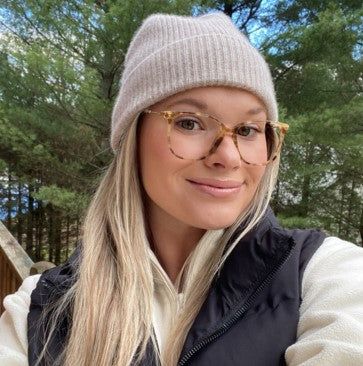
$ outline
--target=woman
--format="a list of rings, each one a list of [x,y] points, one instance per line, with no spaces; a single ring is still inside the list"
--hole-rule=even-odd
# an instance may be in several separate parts
[[[363,364],[363,254],[361,248],[312,230],[285,230],[278,226],[268,205],[278,168],[281,145],[288,126],[277,121],[277,106],[270,72],[263,58],[223,14],[212,14],[194,18],[155,14],[147,18],[132,40],[125,61],[125,67],[112,118],[111,143],[115,156],[89,208],[84,227],[83,242],[66,264],[37,277],[27,279],[17,294],[8,297],[4,302],[6,309],[0,324],[0,363],[5,365],[64,365],[68,366],[181,365],[359,365]]]

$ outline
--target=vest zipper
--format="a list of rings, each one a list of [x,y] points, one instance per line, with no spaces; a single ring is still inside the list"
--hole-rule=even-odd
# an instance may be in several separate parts
[[[185,366],[190,359],[193,355],[228,331],[230,327],[240,319],[249,308],[255,300],[259,294],[273,278],[290,256],[295,243],[293,241],[293,244],[280,260],[276,266],[272,270],[264,280],[256,289],[250,296],[242,306],[243,307],[239,308],[230,320],[223,324],[221,328],[197,344],[186,354],[178,362],[177,366]]]

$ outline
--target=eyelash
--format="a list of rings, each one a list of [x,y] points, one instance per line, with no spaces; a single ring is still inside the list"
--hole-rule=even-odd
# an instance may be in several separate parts
[[[192,118],[188,117],[184,117],[179,120],[175,120],[175,124],[180,127],[186,130],[190,130],[191,131],[196,129],[192,128],[194,129],[188,129],[183,127],[182,124],[185,122],[190,122],[194,123],[194,127],[196,123],[200,128],[198,129],[203,130],[201,122]]]

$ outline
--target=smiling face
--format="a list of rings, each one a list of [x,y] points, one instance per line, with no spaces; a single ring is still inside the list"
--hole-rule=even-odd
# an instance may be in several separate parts
[[[138,138],[140,170],[142,183],[147,195],[147,200],[146,204],[149,217],[155,215],[167,222],[173,221],[177,224],[182,224],[201,229],[215,229],[224,228],[232,225],[249,204],[265,171],[265,167],[249,165],[242,161],[231,135],[226,135],[218,147],[212,154],[201,160],[183,160],[174,155],[169,148],[167,136],[167,121],[161,116],[157,114],[146,114],[141,118]],[[263,103],[254,95],[244,90],[227,87],[204,87],[189,90],[170,97],[151,107],[152,111],[176,111],[201,112],[213,116],[223,123],[226,127],[231,128],[244,121],[257,121],[266,120],[267,116]]]

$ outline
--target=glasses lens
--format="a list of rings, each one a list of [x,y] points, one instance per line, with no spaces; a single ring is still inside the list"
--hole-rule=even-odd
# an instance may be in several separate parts
[[[247,122],[249,123],[244,123],[235,128],[237,139],[238,148],[244,161],[251,164],[262,165],[267,164],[274,156],[279,145],[279,141],[280,137],[278,133],[279,129],[275,129],[269,122]]]
[[[208,155],[209,151],[213,145],[219,131],[219,123],[212,118],[201,114],[187,113],[180,113],[174,117],[170,127],[170,146],[175,155],[185,159],[200,159]]]
[[[201,159],[207,156],[215,144],[218,138],[220,130],[220,124],[212,118],[202,114],[186,113],[178,113],[173,119],[170,128],[169,136],[170,142],[170,146],[174,154],[183,159]],[[279,136],[271,125],[265,122],[249,122],[240,124],[234,128],[234,130],[239,151],[244,161],[248,163],[257,165],[266,164],[273,156],[279,143]]]

